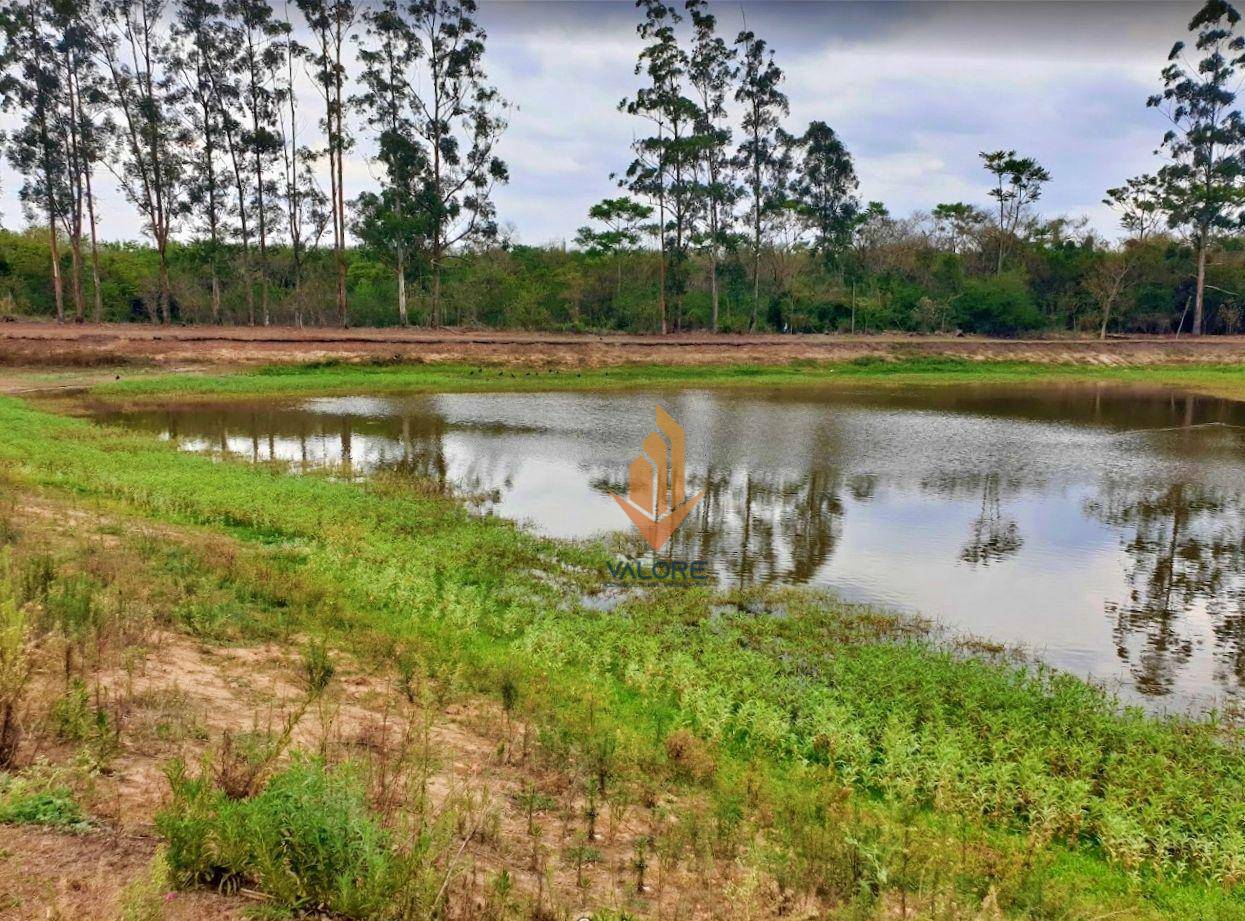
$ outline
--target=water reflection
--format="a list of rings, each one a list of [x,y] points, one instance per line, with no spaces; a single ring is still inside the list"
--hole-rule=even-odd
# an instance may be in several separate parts
[[[1170,392],[1072,386],[1055,388],[938,387],[904,391],[803,389],[767,391],[464,395],[334,399],[100,413],[101,417],[165,435],[190,450],[213,450],[307,467],[332,465],[349,477],[392,468],[477,497],[484,511],[521,519],[554,536],[579,537],[628,528],[608,494],[625,491],[626,465],[651,427],[653,402],[661,402],[688,430],[689,488],[705,496],[664,552],[671,557],[706,559],[723,584],[786,583],[826,585],[849,598],[923,612],[974,633],[1029,646],[1059,667],[1121,683],[1126,693],[1177,707],[1209,694],[1240,694],[1245,679],[1245,406]]]

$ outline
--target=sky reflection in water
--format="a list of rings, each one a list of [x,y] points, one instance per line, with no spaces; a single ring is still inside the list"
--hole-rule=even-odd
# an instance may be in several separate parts
[[[258,460],[278,459],[308,466],[348,464],[355,475],[397,466],[480,496],[483,510],[525,521],[545,534],[576,539],[630,526],[609,495],[625,488],[626,466],[653,425],[653,403],[660,402],[687,428],[689,489],[706,495],[665,551],[674,557],[707,559],[723,583],[778,582],[827,586],[847,598],[927,614],[959,630],[1030,648],[1057,667],[1119,683],[1124,694],[1156,708],[1183,709],[1245,688],[1245,403],[1103,385],[1004,389],[975,386],[887,390],[802,389],[509,394],[329,398],[99,413],[100,418],[167,435],[189,450],[224,450]]]

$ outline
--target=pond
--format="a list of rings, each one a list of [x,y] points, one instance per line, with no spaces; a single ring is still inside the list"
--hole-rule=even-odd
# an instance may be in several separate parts
[[[658,403],[686,428],[687,494],[705,493],[662,554],[706,561],[722,584],[783,583],[827,587],[844,598],[931,616],[954,630],[1025,648],[1056,667],[1100,680],[1154,710],[1202,709],[1245,692],[1245,404],[1154,389],[1044,384],[1037,386],[941,386],[900,389],[804,388],[479,394],[325,398],[98,411],[96,418],[152,431],[196,452],[221,450],[259,461],[276,459],[307,467],[333,465],[354,476],[389,467],[412,472],[474,497],[482,512],[515,518],[552,537],[583,538],[614,530],[636,533],[612,496],[627,491],[628,466],[653,426]]]

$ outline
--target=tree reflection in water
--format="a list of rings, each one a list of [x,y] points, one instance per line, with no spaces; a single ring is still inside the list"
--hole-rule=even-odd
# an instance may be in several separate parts
[[[1085,513],[1122,531],[1122,547],[1129,561],[1126,576],[1129,592],[1128,599],[1107,604],[1118,657],[1128,663],[1138,689],[1149,695],[1169,694],[1179,669],[1191,658],[1195,646],[1189,634],[1191,614],[1204,609],[1211,622],[1217,663],[1230,689],[1245,683],[1245,631],[1242,626],[1245,597],[1245,532],[1242,527],[1241,495],[1190,483],[1163,485],[1104,484],[1094,499],[1085,503]]]
[[[782,392],[671,396],[669,405],[694,429],[697,448],[687,487],[705,497],[663,551],[663,556],[707,561],[724,584],[818,583],[863,599],[954,619],[973,618],[970,629],[1022,644],[1036,636],[1057,663],[1101,675],[1102,654],[1124,663],[1138,692],[1150,697],[1245,688],[1245,496],[1241,405],[1199,398],[1070,387],[1036,392],[943,388],[858,394]],[[362,477],[379,470],[411,478],[420,488],[465,496],[484,509],[546,525],[575,514],[571,537],[628,529],[604,494],[625,491],[625,463],[635,450],[629,434],[601,429],[618,419],[648,418],[652,395],[486,397],[357,398],[149,409],[101,417],[161,433],[186,447]],[[1076,607],[1089,597],[1107,598],[1108,630],[1096,605]],[[1028,594],[1016,598],[1014,584],[1026,585]],[[574,510],[563,500],[574,491]]]
[[[998,562],[1016,554],[1024,543],[1019,531],[1018,523],[1004,514],[1001,507],[999,479],[998,475],[992,474],[982,478],[981,512],[973,521],[969,538],[960,553],[960,560],[972,566],[987,566],[994,562]]]

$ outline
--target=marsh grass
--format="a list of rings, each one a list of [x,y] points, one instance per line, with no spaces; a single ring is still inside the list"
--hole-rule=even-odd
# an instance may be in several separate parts
[[[148,438],[43,413],[11,399],[0,402],[0,459],[14,481],[198,533],[230,536],[236,549],[151,555],[157,583],[178,572],[182,589],[208,589],[236,612],[224,624],[278,620],[280,634],[318,637],[303,659],[308,690],[323,682],[337,649],[392,672],[401,698],[492,697],[504,717],[503,755],[574,772],[558,812],[573,843],[555,853],[588,880],[589,814],[616,794],[655,816],[629,872],[635,886],[660,893],[678,869],[735,860],[767,874],[791,906],[806,898],[873,911],[922,903],[935,914],[990,902],[1037,917],[1076,917],[1116,910],[1132,916],[1241,917],[1245,757],[1233,728],[1213,720],[1151,719],[1074,678],[941,648],[910,623],[799,591],[765,596],[788,613],[782,619],[749,614],[754,598],[722,598],[702,589],[653,591],[603,613],[573,603],[604,559],[601,549],[543,541],[501,521],[476,519],[443,497],[290,476],[177,452]],[[417,784],[368,801],[322,759],[278,765],[232,796],[204,770],[173,772],[174,806],[166,818],[171,864],[185,881],[260,885],[290,904],[351,912],[380,904],[396,890],[384,881],[395,866],[414,880],[485,826],[459,827],[412,865],[371,803],[425,803]],[[261,854],[246,850],[269,833],[280,843],[322,827],[328,816],[357,830],[352,839],[327,843],[331,866],[353,880],[339,903],[329,900],[325,880],[296,882],[301,866],[280,863],[283,847]],[[40,604],[67,591],[32,562],[20,590]],[[68,603],[57,631],[108,630]],[[541,887],[553,848],[531,833],[531,865]],[[299,822],[282,810],[301,794]],[[521,749],[510,738],[513,723],[523,723]]]

